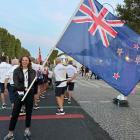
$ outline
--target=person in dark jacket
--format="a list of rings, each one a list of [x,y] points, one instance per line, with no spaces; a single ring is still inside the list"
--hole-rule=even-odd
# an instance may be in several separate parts
[[[25,105],[26,117],[25,124],[26,128],[24,134],[25,137],[30,137],[31,135],[30,128],[31,124],[31,120],[33,105],[34,95],[37,91],[35,90],[37,89],[35,84],[34,84],[23,102],[21,101],[28,88],[34,79],[36,75],[35,69],[34,71],[31,66],[31,61],[29,57],[27,56],[25,56],[20,59],[20,66],[14,70],[13,78],[14,84],[15,97],[16,97],[14,104],[14,105],[10,122],[9,127],[9,133],[5,136],[4,140],[12,140],[14,139],[14,135],[13,134],[18,118],[20,111],[21,108],[23,104]]]

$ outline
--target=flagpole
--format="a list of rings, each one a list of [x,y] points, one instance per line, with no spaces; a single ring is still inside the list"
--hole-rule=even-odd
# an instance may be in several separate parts
[[[30,90],[37,79],[37,76],[36,76],[30,85],[28,89],[23,97],[21,101],[24,101]],[[42,67],[44,68],[46,63],[47,63],[48,60],[53,51],[56,47],[53,47],[50,51],[50,52],[47,56],[44,62],[43,63]]]
[[[50,51],[50,52],[47,56],[44,62],[43,63],[42,67],[44,68],[45,65],[48,60],[48,59],[52,53],[53,51],[56,47],[56,46],[63,35],[67,29],[67,28],[70,24],[72,20],[72,19],[78,10],[80,6],[83,2],[85,0],[81,0],[79,4],[78,5],[78,6],[73,14],[70,19],[63,31],[58,39],[58,40],[54,46]],[[37,78],[37,76],[36,76],[30,85],[26,92],[21,101],[24,101],[30,90],[35,82]]]

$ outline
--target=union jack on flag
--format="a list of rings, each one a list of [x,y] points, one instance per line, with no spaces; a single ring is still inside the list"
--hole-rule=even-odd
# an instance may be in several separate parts
[[[83,0],[78,9],[64,33],[61,38],[57,43],[56,47],[64,52],[88,68],[106,82],[126,96],[128,95],[135,86],[140,80],[140,35],[136,33],[131,29],[122,21],[112,14],[96,0]]]
[[[108,39],[107,34],[114,38],[115,38],[118,32],[114,29],[111,27],[122,27],[124,24],[125,23],[120,20],[107,20],[105,19],[109,12],[105,7],[102,7],[102,8],[99,12],[94,2],[92,1],[94,0],[88,0],[89,6],[83,3],[78,10],[86,16],[78,16],[74,17],[73,22],[78,23],[85,23],[90,22],[91,24],[88,30],[92,35],[96,35],[95,34],[98,29],[104,46],[107,47],[109,46],[109,42]]]

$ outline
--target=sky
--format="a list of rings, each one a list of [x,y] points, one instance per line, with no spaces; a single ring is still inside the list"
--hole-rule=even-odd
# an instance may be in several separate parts
[[[80,0],[21,0],[23,1],[15,0],[1,0],[0,13],[0,27],[7,29],[9,33],[15,35],[16,38],[20,39],[22,46],[23,47],[27,49],[31,54],[33,57],[37,58],[38,56],[38,49],[40,46],[43,59],[45,59],[50,50],[55,47],[56,44],[60,38],[63,32],[70,20],[74,12],[77,8],[80,2]],[[117,4],[123,4],[123,0],[97,0],[106,7],[107,7],[110,12],[114,13],[114,9],[115,9]]]

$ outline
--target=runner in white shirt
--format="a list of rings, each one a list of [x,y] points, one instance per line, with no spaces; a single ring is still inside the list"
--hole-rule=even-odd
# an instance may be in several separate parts
[[[68,103],[70,104],[71,103],[71,99],[74,89],[74,85],[77,73],[77,70],[73,65],[72,61],[69,61],[68,66],[66,68],[67,72],[67,76],[68,80],[67,78],[68,82],[67,85],[68,99]]]
[[[10,101],[12,105],[13,108],[15,97],[14,93],[14,89],[13,74],[14,70],[19,66],[19,60],[18,59],[14,59],[10,62],[12,62],[12,66],[8,71],[6,75],[5,84],[5,92],[8,92],[9,90],[9,95]],[[8,88],[8,91],[7,89],[7,85],[9,81],[10,84]]]
[[[0,69],[0,90],[2,105],[2,109],[6,109],[6,105],[7,107],[5,100],[4,88],[4,84],[7,72],[11,67],[11,65],[6,62],[6,56],[2,56],[1,58]]]
[[[55,85],[56,83],[55,90],[55,94],[58,107],[56,114],[59,115],[64,115],[65,113],[63,109],[64,99],[64,93],[66,89],[66,82],[67,84],[66,77],[66,67],[61,63],[61,59],[59,58],[57,58],[56,61],[56,67],[54,68],[54,72],[55,82],[56,80]]]

